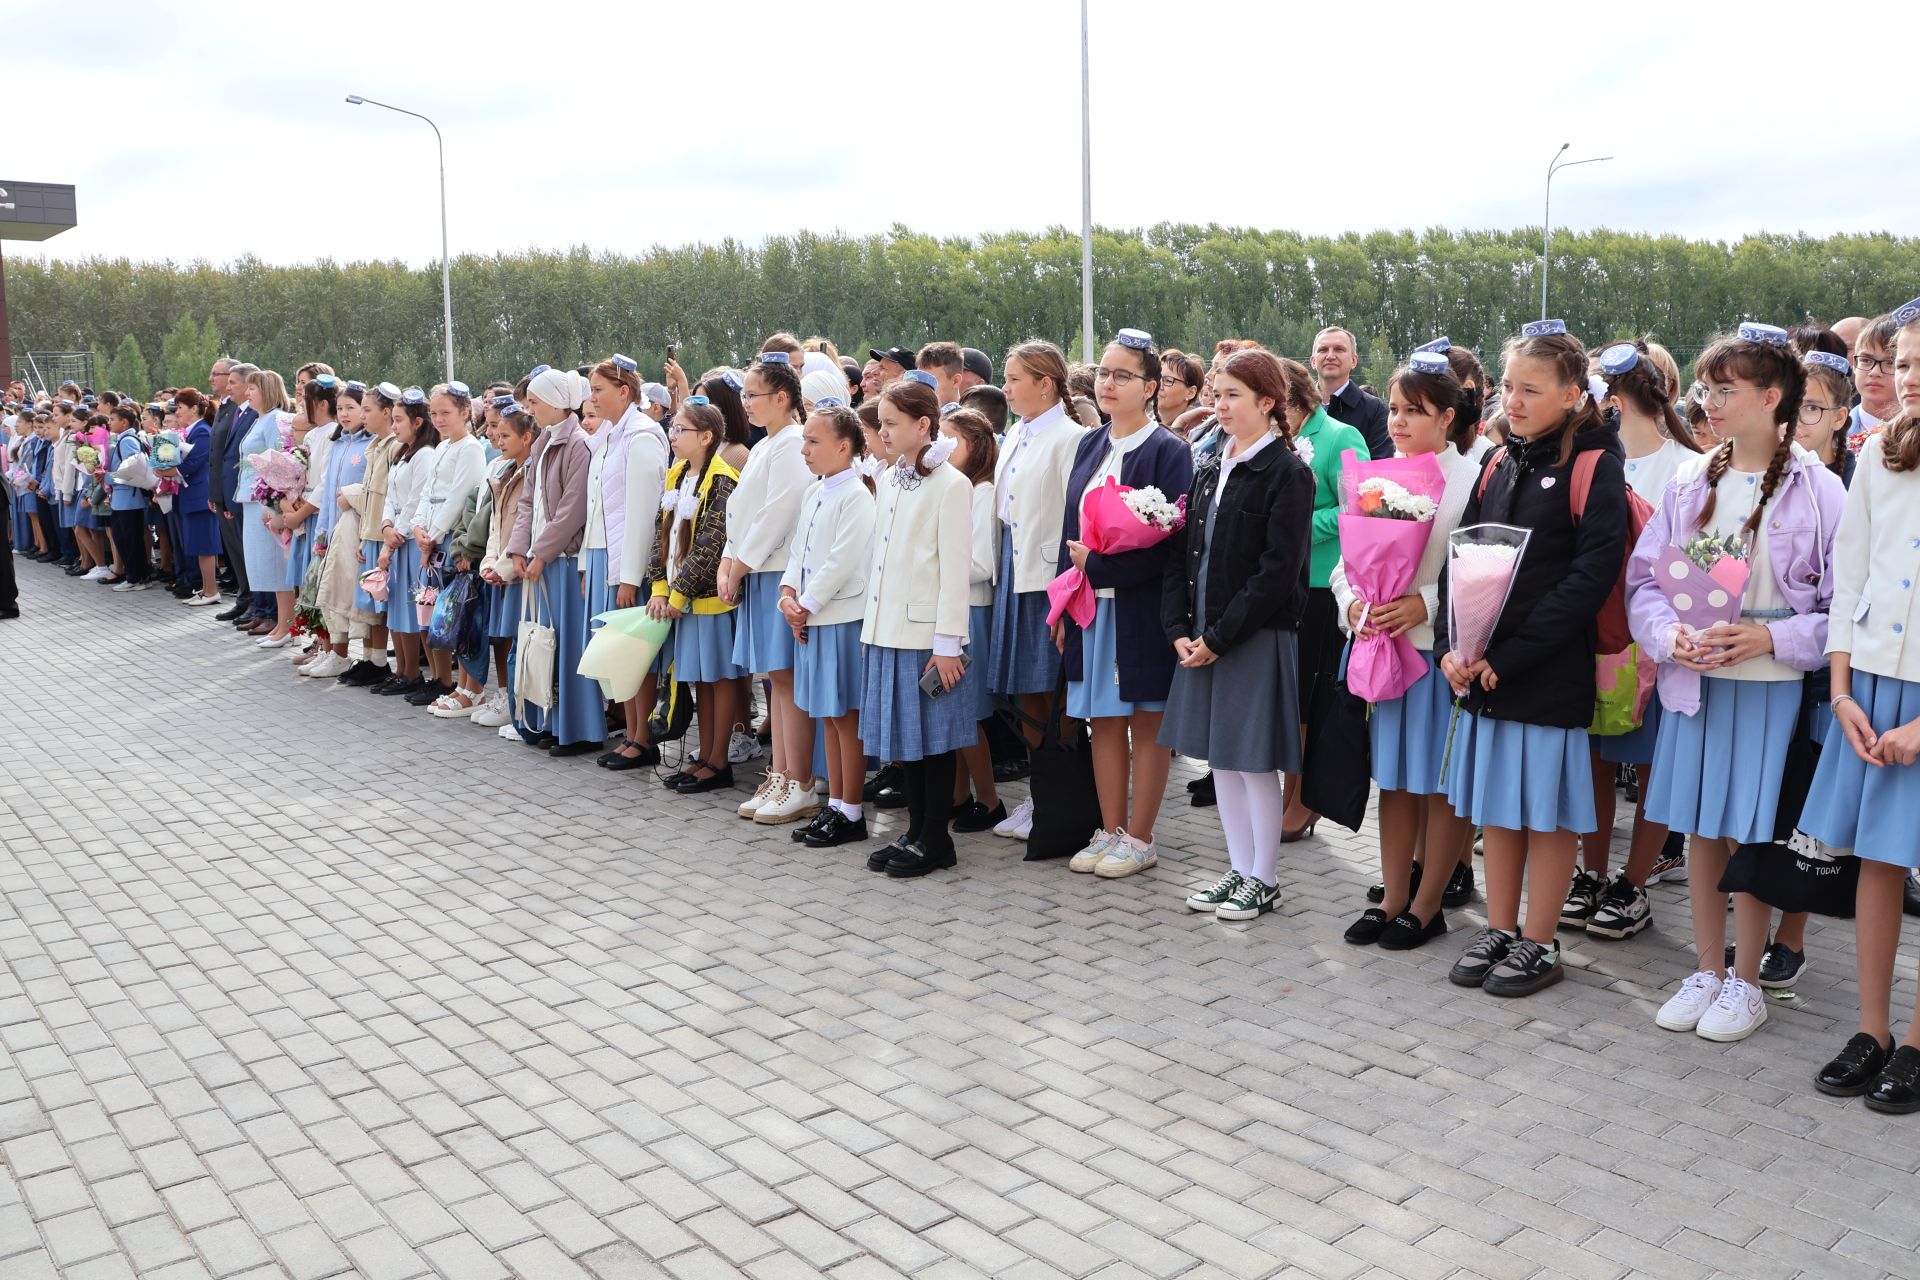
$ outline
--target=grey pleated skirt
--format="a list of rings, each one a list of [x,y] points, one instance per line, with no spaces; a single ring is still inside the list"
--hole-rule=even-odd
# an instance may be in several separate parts
[[[1298,772],[1301,767],[1298,642],[1294,631],[1275,628],[1256,632],[1208,667],[1176,668],[1158,741],[1189,758],[1206,761],[1212,768],[1236,772]]]

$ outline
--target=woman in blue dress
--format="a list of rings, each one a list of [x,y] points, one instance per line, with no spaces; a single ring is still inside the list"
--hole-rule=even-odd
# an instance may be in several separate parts
[[[173,496],[176,532],[175,550],[179,563],[196,562],[198,590],[186,597],[189,607],[207,607],[221,602],[217,580],[217,559],[221,549],[217,516],[211,501],[211,423],[216,411],[213,401],[194,388],[184,388],[176,396],[175,429],[180,434],[183,451],[178,468],[162,473],[180,481],[180,491]]]
[[[241,443],[237,493],[243,504],[242,533],[248,581],[252,591],[273,593],[276,619],[270,632],[256,639],[259,648],[276,649],[290,645],[296,583],[292,578],[289,550],[268,522],[276,513],[265,504],[251,499],[258,476],[249,459],[266,451],[282,449],[283,433],[292,417],[283,379],[273,370],[259,369],[246,376],[246,398],[258,417]]]

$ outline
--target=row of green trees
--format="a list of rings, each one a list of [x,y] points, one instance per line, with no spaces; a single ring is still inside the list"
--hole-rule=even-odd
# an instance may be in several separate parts
[[[898,227],[883,236],[799,235],[652,249],[638,256],[586,250],[462,256],[452,266],[457,372],[470,381],[625,351],[652,368],[672,342],[690,370],[746,360],[774,328],[830,336],[845,350],[949,338],[996,353],[1031,335],[1053,339],[1077,355],[1080,339],[1079,240],[1070,230],[933,238]],[[1400,355],[1438,333],[1487,350],[1540,313],[1538,230],[1322,235],[1163,223],[1147,231],[1098,231],[1095,248],[1095,323],[1101,337],[1127,325],[1151,330],[1163,345],[1204,350],[1222,336],[1252,337],[1279,351],[1303,356],[1322,324],[1340,324],[1360,334],[1366,377],[1380,383]],[[90,260],[10,262],[7,287],[17,348],[98,351],[108,384],[138,393],[203,377],[220,349],[281,370],[315,358],[358,376],[427,384],[443,373],[439,267],[326,260],[278,268],[246,256],[230,264]],[[1920,277],[1920,242],[1888,235],[1754,236],[1732,243],[1603,231],[1554,237],[1550,309],[1587,341],[1651,334],[1685,357],[1743,318],[1783,323],[1880,312],[1905,300]]]

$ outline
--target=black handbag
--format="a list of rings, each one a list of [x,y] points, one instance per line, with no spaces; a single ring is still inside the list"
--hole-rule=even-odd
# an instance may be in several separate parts
[[[647,720],[648,741],[655,746],[683,738],[690,728],[695,710],[695,691],[693,687],[678,680],[671,664],[667,671],[656,679],[655,704]]]
[[[1371,753],[1368,720],[1370,704],[1350,692],[1344,679],[1325,672],[1316,677],[1310,701],[1300,794],[1301,805],[1357,833],[1365,819],[1371,792]]]
[[[1074,856],[1084,848],[1103,824],[1091,756],[1090,736],[1085,722],[1067,720],[1064,714],[1065,692],[1064,680],[1050,701],[1047,720],[1043,723],[1012,707],[1010,714],[1041,732],[1041,743],[1031,751],[1029,783],[1034,809],[1033,825],[1026,843],[1026,862]]]
[[[1740,844],[1732,856],[1718,886],[1719,891],[1747,893],[1780,910],[1844,918],[1854,917],[1860,860],[1850,854],[1824,857],[1818,843],[1796,831],[1822,750],[1812,731],[1815,716],[1829,714],[1830,673],[1824,669],[1806,675],[1799,715],[1784,763],[1773,841]]]

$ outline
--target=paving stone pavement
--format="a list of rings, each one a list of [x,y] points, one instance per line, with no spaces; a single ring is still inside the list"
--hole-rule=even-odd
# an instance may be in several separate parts
[[[1480,910],[1455,912],[1453,938],[1410,955],[1349,948],[1339,938],[1372,877],[1372,833],[1329,832],[1284,852],[1282,909],[1251,925],[1224,925],[1181,909],[1180,896],[1221,868],[1216,817],[1187,807],[1178,771],[1155,872],[1111,883],[1020,860],[1020,846],[983,836],[964,840],[960,872],[900,883],[865,873],[856,851],[796,852],[785,830],[751,827],[717,803],[669,798],[646,778],[558,760],[351,690],[318,687],[162,592],[118,596],[20,562],[26,616],[0,633],[0,1278],[500,1278],[1058,1277],[1865,1277],[1920,1275],[1920,1126],[1815,1094],[1808,1078],[1852,1028],[1851,930],[1817,924],[1799,993],[1749,1042],[1726,1047],[1654,1029],[1652,1010],[1691,964],[1682,889],[1656,888],[1656,928],[1623,945],[1570,939],[1570,981],[1528,1000],[1499,1002],[1443,980]]]

